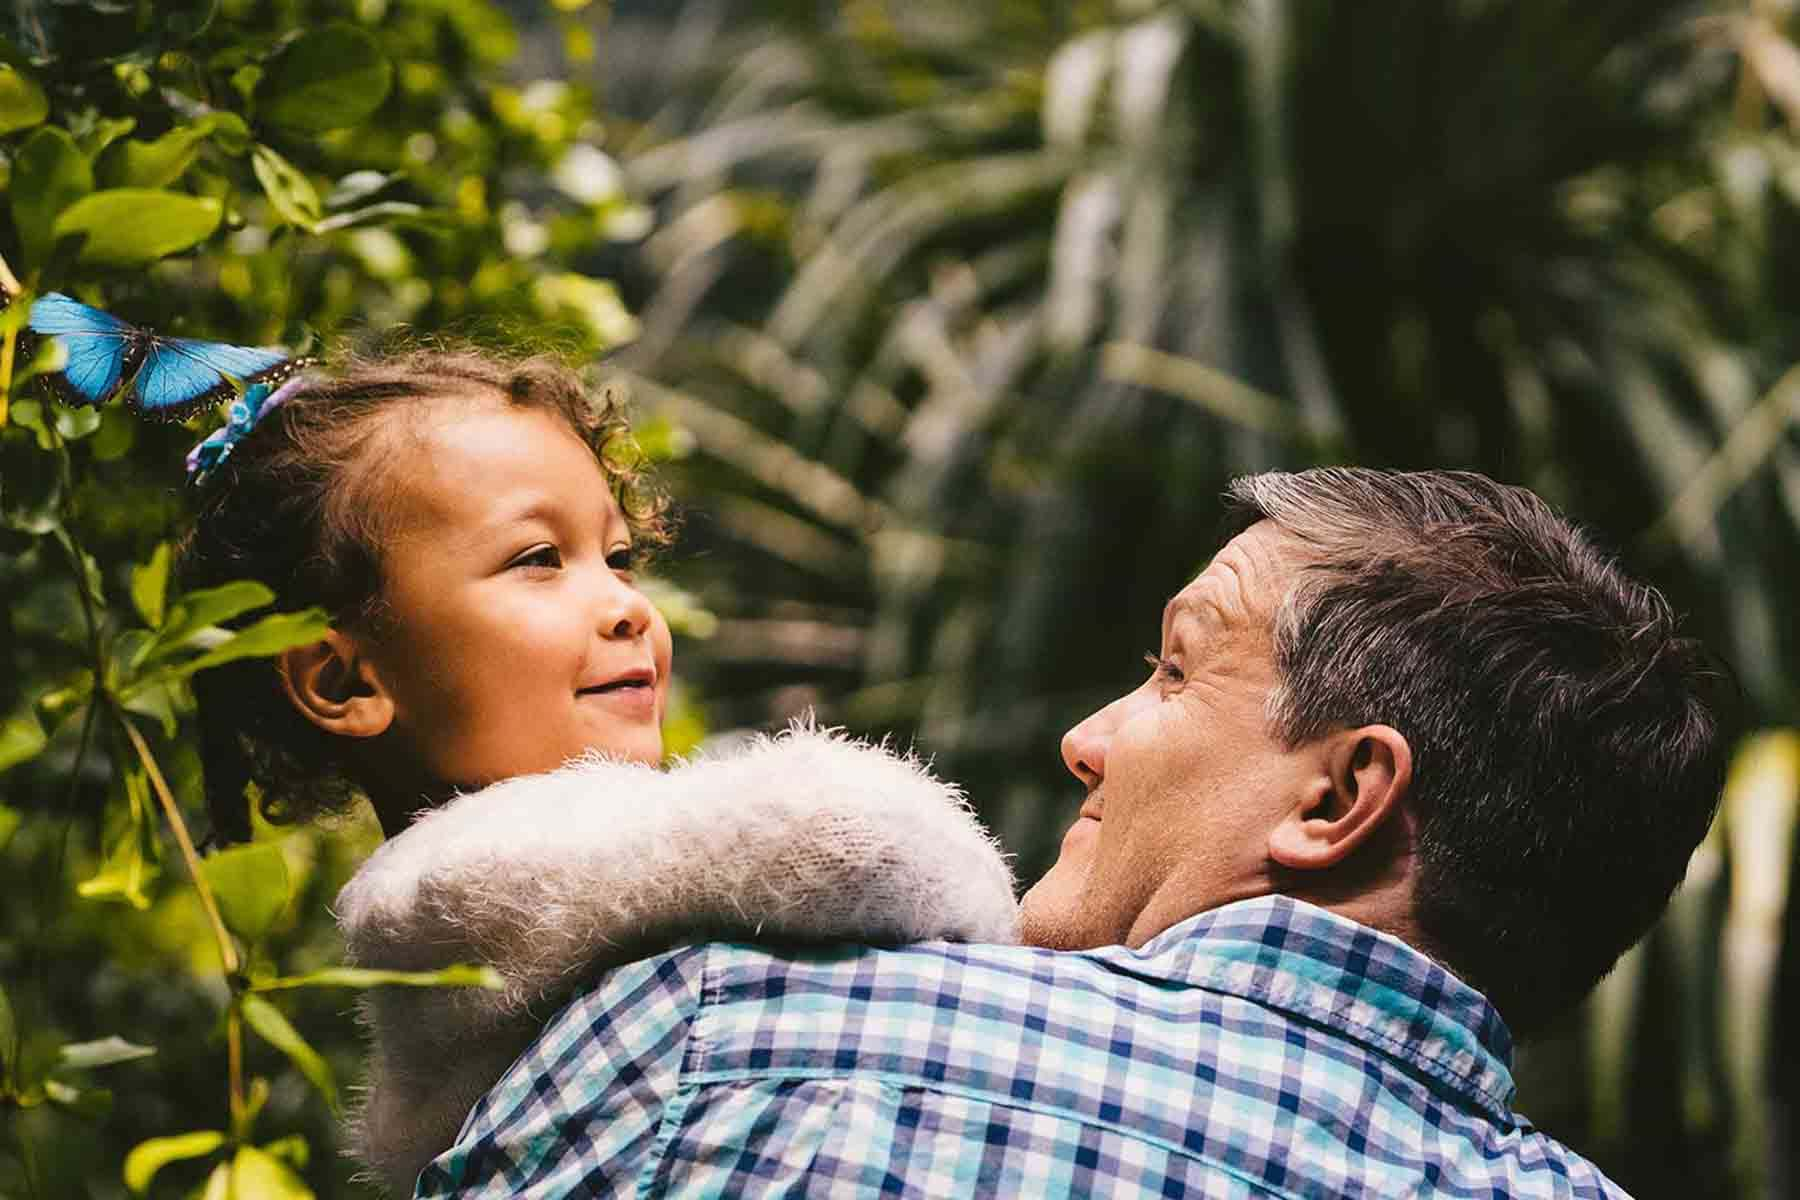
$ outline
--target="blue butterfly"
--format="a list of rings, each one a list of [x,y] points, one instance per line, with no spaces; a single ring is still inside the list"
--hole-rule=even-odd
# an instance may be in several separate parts
[[[243,347],[223,343],[157,335],[57,292],[45,294],[32,304],[27,326],[33,334],[57,341],[67,353],[64,367],[47,378],[64,401],[74,406],[98,406],[121,390],[125,401],[137,414],[169,420],[180,420],[204,404],[215,401],[243,386],[287,373],[290,354],[275,347]]]

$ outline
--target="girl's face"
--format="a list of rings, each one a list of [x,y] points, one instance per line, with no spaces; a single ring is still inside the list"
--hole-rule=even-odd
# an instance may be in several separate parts
[[[382,549],[388,619],[364,649],[393,704],[393,723],[381,741],[404,758],[384,764],[396,779],[469,787],[550,769],[588,750],[654,765],[662,756],[661,731],[671,664],[671,636],[665,621],[633,583],[630,530],[590,449],[553,413],[472,403],[465,412],[393,438],[393,451],[408,459],[394,502],[394,539]]]

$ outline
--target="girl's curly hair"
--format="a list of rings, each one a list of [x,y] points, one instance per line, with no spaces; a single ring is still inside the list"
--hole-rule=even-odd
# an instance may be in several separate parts
[[[401,419],[425,420],[444,405],[486,401],[556,415],[592,449],[642,551],[665,546],[670,535],[666,498],[647,483],[620,402],[608,390],[592,390],[578,373],[550,356],[508,357],[484,351],[422,347],[391,354],[346,356],[306,375],[213,472],[204,485],[197,518],[179,549],[177,578],[184,591],[250,578],[269,586],[284,611],[318,605],[345,627],[377,628],[383,618],[381,545],[388,534],[386,500],[401,483],[395,437]],[[252,832],[246,785],[253,785],[263,815],[274,822],[294,822],[347,807],[359,789],[344,767],[338,739],[307,721],[286,697],[273,659],[245,659],[195,675],[207,802],[216,842],[246,841]]]

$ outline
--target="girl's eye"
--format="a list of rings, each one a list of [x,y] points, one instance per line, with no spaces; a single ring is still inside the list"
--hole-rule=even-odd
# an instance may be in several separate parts
[[[1166,682],[1177,683],[1184,681],[1185,675],[1181,667],[1172,660],[1153,652],[1149,652],[1145,654],[1145,661],[1153,668],[1155,678]]]
[[[607,554],[606,563],[610,570],[624,572],[632,571],[635,561],[634,552],[630,546],[616,547]]]
[[[510,564],[513,567],[529,567],[551,569],[559,569],[563,564],[559,549],[553,545],[543,545],[535,548],[521,555]]]

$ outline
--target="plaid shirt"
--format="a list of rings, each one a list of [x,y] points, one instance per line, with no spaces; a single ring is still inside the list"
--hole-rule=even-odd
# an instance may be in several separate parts
[[[666,1195],[1355,1197],[1360,1196],[1623,1197],[1597,1169],[1511,1112],[1510,1035],[1485,998],[1400,941],[1299,902],[1270,897],[1229,905],[1178,924],[1141,947],[1062,953],[1018,947],[932,943],[895,950],[852,948],[789,950],[718,943],[685,948],[616,970],[564,1011],[471,1113],[457,1144],[422,1173],[417,1196],[435,1198]]]

